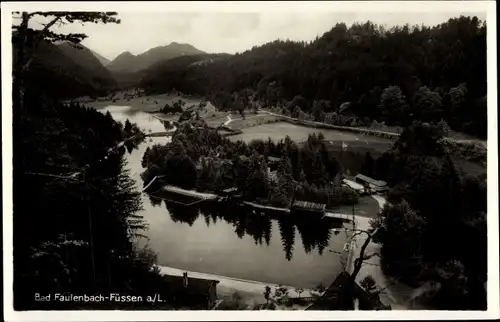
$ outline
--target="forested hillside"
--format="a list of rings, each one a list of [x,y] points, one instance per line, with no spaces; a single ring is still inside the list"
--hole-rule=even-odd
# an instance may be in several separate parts
[[[437,309],[446,310],[486,310],[487,252],[487,184],[486,175],[475,177],[463,173],[457,166],[457,159],[452,156],[440,142],[442,135],[438,128],[416,122],[405,129],[391,150],[375,161],[375,175],[386,180],[392,186],[387,199],[388,203],[375,222],[374,228],[379,228],[375,240],[383,246],[380,254],[384,272],[414,287],[419,287],[423,290],[420,297]]]
[[[58,293],[81,295],[118,293],[150,295],[161,284],[161,277],[151,266],[154,262],[155,254],[146,249],[137,249],[133,239],[147,227],[137,212],[142,207],[139,193],[135,191],[133,182],[125,169],[124,153],[136,147],[137,140],[130,140],[123,146],[116,146],[125,139],[131,137],[144,139],[136,124],[115,122],[109,113],[105,115],[92,108],[76,105],[63,105],[57,102],[65,97],[100,92],[99,84],[92,81],[91,74],[72,60],[50,42],[57,38],[79,43],[86,35],[69,36],[27,28],[30,19],[38,19],[43,16],[65,23],[117,23],[116,12],[24,12],[19,15],[23,23],[13,27],[16,55],[13,66],[13,192],[14,310],[73,309],[91,308],[119,309],[121,304],[108,302],[38,301],[36,293],[45,295]],[[32,48],[39,48],[34,56]],[[30,66],[31,56],[35,58]]]
[[[278,40],[224,59],[194,66],[187,64],[185,60],[177,60],[153,70],[142,80],[141,85],[152,92],[166,91],[174,88],[183,92],[217,98],[219,105],[234,105],[233,93],[238,92],[240,98],[251,96],[265,106],[283,105],[292,113],[298,105],[301,111],[313,114],[315,119],[322,121],[328,113],[345,114],[382,121],[394,125],[408,125],[414,120],[437,122],[444,118],[453,129],[482,137],[486,137],[486,24],[475,17],[462,17],[451,19],[435,27],[421,26],[397,26],[389,29],[369,22],[350,26],[340,23],[320,37],[309,43]]]
[[[28,82],[35,84],[44,94],[52,97],[67,98],[82,96],[86,95],[93,96],[105,95],[116,86],[115,81],[109,72],[103,67],[95,56],[86,48],[79,50],[67,44],[56,45],[51,42],[45,41],[41,41],[36,48],[27,48],[30,54],[34,51],[33,59],[25,76]],[[14,60],[16,60],[17,53],[18,39],[17,34],[14,33],[12,39]]]
[[[111,87],[115,85],[115,82],[110,72],[104,66],[100,61],[98,57],[89,49],[85,46],[81,45],[76,46],[67,42],[65,42],[58,45],[59,50],[60,49],[76,63],[84,68],[92,74],[93,79],[99,82],[106,87]]]
[[[133,73],[149,67],[156,63],[181,56],[186,56],[204,54],[204,52],[188,44],[180,44],[173,41],[170,45],[154,47],[143,53],[138,55],[133,55],[128,51],[123,53],[118,56],[107,65],[107,68],[113,72],[123,72]]]

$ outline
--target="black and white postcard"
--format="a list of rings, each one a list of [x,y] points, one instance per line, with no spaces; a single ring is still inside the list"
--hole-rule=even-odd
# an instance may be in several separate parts
[[[496,33],[495,3],[491,1],[291,2],[130,2],[2,2],[2,118],[4,261],[4,302],[7,321],[41,321],[261,319],[267,320],[499,318]]]

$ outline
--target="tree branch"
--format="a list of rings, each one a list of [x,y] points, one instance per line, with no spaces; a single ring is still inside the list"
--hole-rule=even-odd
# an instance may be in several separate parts
[[[22,68],[20,72],[23,73],[27,70],[34,59],[36,55],[36,50],[38,47],[38,45],[43,38],[44,34],[58,21],[61,19],[62,15],[57,15],[57,16],[44,26],[44,28],[39,32],[34,41],[34,49],[32,54],[30,58]],[[34,15],[28,15],[28,20]]]
[[[368,255],[371,257],[365,258],[365,253],[366,249],[371,241],[373,236],[378,232],[379,228],[376,228],[372,234],[368,233],[368,237],[364,242],[361,248],[359,257],[354,261],[354,263],[355,267],[353,272],[351,275],[351,282],[355,282],[356,277],[359,273],[361,269],[364,260],[367,259],[371,258],[375,254]]]

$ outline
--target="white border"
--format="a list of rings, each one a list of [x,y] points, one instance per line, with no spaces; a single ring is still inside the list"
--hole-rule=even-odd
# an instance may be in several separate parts
[[[439,319],[490,319],[499,317],[499,307],[493,303],[500,303],[498,289],[499,284],[498,235],[498,173],[497,121],[496,36],[496,5],[494,1],[392,1],[379,2],[373,1],[363,2],[359,1],[337,2],[316,1],[286,2],[217,2],[201,2],[36,2],[17,2],[1,3],[2,79],[2,109],[3,195],[4,295],[5,321],[12,321],[147,321],[182,320],[338,320],[420,319],[424,320]],[[11,33],[11,11],[18,10],[49,10],[112,11],[125,12],[129,11],[154,12],[162,11],[179,12],[195,11],[208,12],[241,12],[262,11],[263,5],[266,11],[281,13],[285,11],[304,12],[350,12],[391,13],[395,12],[424,14],[440,12],[447,13],[487,13],[488,113],[488,240],[488,312],[462,311],[358,311],[354,312],[298,311],[242,311],[225,312],[219,311],[194,312],[184,311],[70,311],[63,312],[45,311],[15,312],[12,306],[12,181],[12,124]]]

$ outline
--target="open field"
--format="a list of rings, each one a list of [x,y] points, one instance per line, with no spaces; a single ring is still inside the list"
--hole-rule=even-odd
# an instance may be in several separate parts
[[[232,116],[233,120],[229,124],[230,127],[236,129],[242,129],[261,125],[271,123],[275,123],[281,120],[277,117],[272,115],[262,114],[249,114],[243,119],[239,116]]]
[[[266,140],[270,137],[274,140],[279,140],[284,139],[287,135],[293,140],[297,142],[302,142],[306,140],[309,134],[317,133],[315,134],[323,133],[325,140],[335,142],[345,142],[348,146],[353,145],[369,146],[373,144],[385,147],[389,147],[393,144],[391,141],[383,138],[366,136],[359,134],[327,129],[319,129],[303,126],[291,124],[284,122],[275,122],[277,123],[259,125],[248,128],[246,128],[243,134],[237,135],[231,137],[232,140],[241,140],[249,142],[254,139],[259,139]]]
[[[261,125],[269,123],[278,122],[280,118],[275,116],[266,114],[247,114],[244,119],[238,114],[233,114],[229,112],[218,111],[214,108],[210,108],[211,103],[208,108],[206,108],[199,114],[210,127],[216,127],[221,125],[225,123],[231,128],[236,129],[244,129],[250,127]],[[229,115],[231,117],[231,121],[227,124]]]
[[[145,112],[152,112],[164,107],[167,103],[172,105],[175,101],[182,100],[186,102],[186,107],[193,104],[199,104],[200,100],[196,99],[177,96],[169,94],[163,94],[147,96],[142,96],[134,97],[129,99],[124,97],[124,93],[120,93],[115,95],[116,99],[115,101],[111,100],[99,100],[86,103],[90,106],[96,109],[100,109],[104,108],[109,105],[122,106],[130,106]]]
[[[212,111],[208,113],[205,113],[205,115],[203,118],[207,125],[211,127],[215,127],[219,126],[223,124],[227,121],[227,116],[230,113],[218,111]]]

